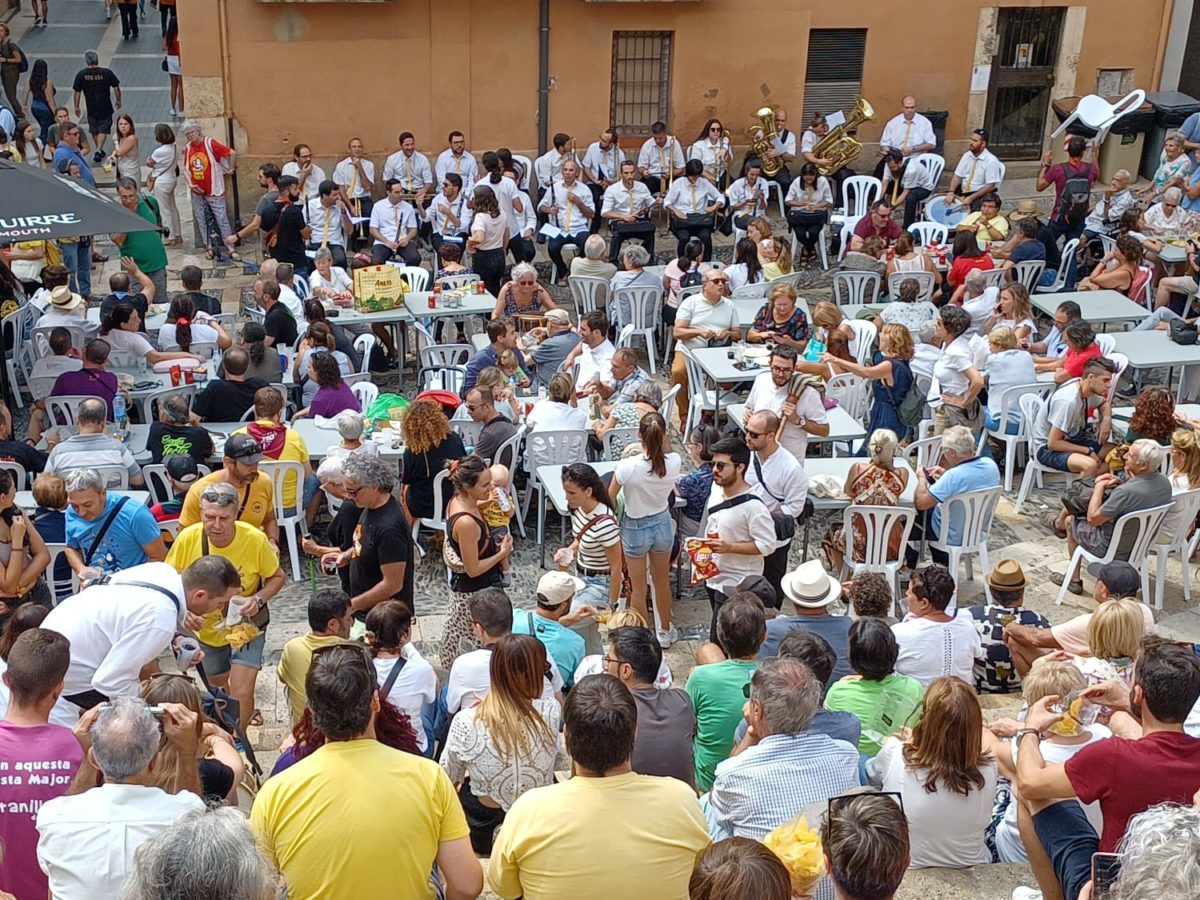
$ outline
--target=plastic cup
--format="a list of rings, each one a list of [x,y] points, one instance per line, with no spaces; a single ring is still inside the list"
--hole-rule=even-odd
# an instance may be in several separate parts
[[[560,570],[565,572],[569,570],[574,560],[574,554],[570,548],[564,547],[555,551],[554,556],[554,560]]]
[[[199,643],[196,639],[188,637],[182,637],[175,650],[175,655],[177,663],[181,669],[186,669],[194,662],[201,649]]]
[[[176,387],[180,385],[182,376],[182,368],[178,365],[172,365],[169,370],[170,378],[172,385]]]

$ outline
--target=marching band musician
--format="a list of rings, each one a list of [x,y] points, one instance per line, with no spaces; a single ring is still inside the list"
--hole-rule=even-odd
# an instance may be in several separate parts
[[[907,228],[917,220],[917,208],[920,202],[929,197],[935,187],[931,171],[924,165],[916,162],[911,158],[905,158],[899,150],[889,150],[884,159],[885,167],[883,178],[883,196],[893,208],[904,208],[903,228]]]
[[[744,231],[750,219],[757,217],[765,217],[767,213],[767,185],[761,174],[761,161],[754,157],[748,157],[744,166],[745,174],[730,186],[728,193],[734,226]]]
[[[596,209],[601,208],[604,193],[619,180],[620,170],[624,156],[618,144],[618,133],[615,126],[611,126],[599,135],[599,139],[588,146],[581,162],[583,180],[588,184],[593,196],[593,204]],[[597,233],[601,223],[601,217],[597,216],[592,219],[591,233]]]
[[[981,128],[972,132],[968,150],[964,153],[954,171],[945,199],[948,206],[958,198],[973,211],[977,211],[984,197],[998,190],[1003,177],[1003,170],[1000,162],[988,148],[988,132]]]
[[[639,152],[637,163],[641,180],[653,195],[662,196],[667,190],[672,179],[682,177],[686,162],[681,148],[675,137],[668,134],[666,124],[660,121],[651,126],[652,137],[645,142]]]
[[[431,193],[435,183],[432,170],[427,158],[415,150],[415,136],[410,132],[404,132],[399,137],[400,149],[388,156],[383,169],[383,177],[386,182],[394,180],[400,183],[402,192],[413,198],[423,206],[427,206],[426,196]]]
[[[704,166],[703,176],[722,191],[728,186],[729,174],[733,159],[730,142],[720,120],[711,117],[705,124],[701,133],[689,149],[688,158],[700,160]]]
[[[766,179],[778,183],[781,195],[786,196],[793,177],[788,166],[796,160],[796,134],[786,128],[787,118],[786,110],[782,108],[776,108],[775,113],[779,142],[782,147],[782,151],[778,150],[773,147],[767,150],[765,155],[770,158],[779,160],[783,167],[773,176],[762,175]]]
[[[534,161],[534,170],[538,184],[538,198],[539,202],[552,185],[562,180],[562,167],[567,160],[574,160],[572,149],[572,137],[565,133],[556,133],[553,138],[553,148]]]
[[[563,246],[571,242],[581,249],[588,234],[590,223],[595,211],[590,190],[578,180],[579,165],[573,160],[568,158],[562,164],[562,180],[552,185],[546,192],[539,208],[562,233],[548,240],[547,245],[549,255],[555,266],[556,284],[565,285],[568,268],[562,256]]]
[[[348,142],[349,155],[336,165],[333,174],[333,180],[339,189],[350,215],[355,218],[368,220],[354,225],[351,241],[356,249],[367,245],[370,241],[369,220],[373,205],[371,194],[374,184],[376,171],[374,162],[365,157],[365,149],[362,140],[356,137]],[[338,261],[335,251],[335,264],[345,267],[345,260]]]
[[[936,151],[936,139],[930,119],[916,112],[918,103],[913,96],[905,96],[902,101],[902,112],[888,121],[883,130],[880,140],[881,159],[875,170],[875,177],[882,179],[889,151],[898,151],[904,159],[924,153]]]
[[[527,193],[519,188],[520,176],[515,168],[504,168],[503,175],[505,182],[514,186],[514,195],[521,205],[520,211],[511,203],[508,208],[512,211],[508,221],[510,232],[509,249],[515,264],[523,262],[532,262],[536,255],[535,234],[537,227],[537,216],[536,207]]]
[[[332,180],[326,180],[320,183],[318,197],[306,204],[305,215],[311,232],[306,249],[315,251],[324,248],[331,252],[334,265],[345,269],[347,265],[346,243],[352,231],[351,208],[344,198],[344,190]]]
[[[815,113],[810,121],[810,127],[803,134],[801,140],[801,155],[806,162],[812,163],[820,169],[827,169],[832,167],[832,161],[818,156],[812,151],[829,132],[829,127],[825,116],[819,113]],[[835,204],[842,204],[842,184],[844,180],[854,174],[847,166],[842,166],[828,176],[834,191]]]
[[[417,244],[417,217],[412,206],[405,198],[406,190],[401,181],[393,178],[384,182],[388,196],[373,208],[370,223],[370,233],[374,241],[372,249],[373,262],[378,265],[399,257],[408,266],[420,266],[420,256]]]
[[[610,244],[609,262],[616,264],[621,246],[626,239],[635,238],[642,240],[653,260],[655,252],[655,226],[649,217],[654,204],[654,199],[645,184],[637,179],[637,169],[634,161],[626,160],[620,163],[619,173],[620,179],[604,191],[601,217],[608,221],[612,237]]]
[[[448,136],[449,147],[442,151],[437,158],[434,167],[435,183],[443,185],[447,173],[452,173],[458,176],[461,180],[464,193],[470,194],[472,186],[479,176],[479,166],[474,156],[465,150],[465,137],[461,131],[452,131]]]
[[[690,238],[697,237],[704,246],[703,260],[708,261],[712,256],[712,235],[715,213],[724,206],[725,198],[711,182],[703,178],[704,165],[699,159],[691,159],[684,165],[684,177],[674,181],[664,201],[666,208],[671,215],[670,229],[678,238],[678,255],[682,258],[685,245]]]
[[[420,211],[419,216],[431,226],[431,243],[436,253],[444,241],[449,240],[464,246],[469,232],[472,216],[464,188],[464,178],[451,171],[442,176],[442,187],[427,209]]]
[[[324,171],[319,165],[315,164],[311,148],[306,144],[296,144],[293,149],[293,159],[283,165],[281,172],[282,176],[291,176],[296,178],[300,189],[300,195],[304,202],[314,199],[318,196],[320,183],[326,180],[326,175]]]

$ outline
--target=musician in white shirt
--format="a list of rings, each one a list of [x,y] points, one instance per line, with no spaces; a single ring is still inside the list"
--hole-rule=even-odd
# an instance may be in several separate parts
[[[534,161],[534,173],[537,183],[537,198],[540,203],[544,195],[552,185],[562,180],[562,167],[567,160],[576,161],[572,151],[572,136],[565,133],[556,133],[553,138],[553,148]]]
[[[676,179],[667,194],[664,204],[671,215],[670,229],[678,238],[678,256],[682,257],[684,248],[688,240],[694,236],[704,244],[703,261],[712,259],[712,234],[715,212],[724,206],[725,198],[711,182],[701,177],[703,173],[703,163],[697,159],[690,159],[685,165],[683,178]]]
[[[450,173],[458,175],[462,181],[464,192],[469,195],[471,186],[479,177],[479,168],[474,156],[465,150],[465,137],[461,131],[452,131],[448,137],[449,147],[440,153],[435,163],[434,172],[438,184],[444,184],[445,174]]]
[[[729,188],[728,194],[734,225],[744,231],[750,219],[757,217],[765,217],[767,213],[766,197],[768,188],[761,175],[761,161],[754,157],[746,159],[744,176],[735,181]]]
[[[885,166],[882,180],[883,188],[883,197],[894,209],[903,207],[904,211],[903,228],[907,228],[917,220],[917,206],[930,196],[936,186],[929,168],[911,157],[906,159],[898,150],[890,150],[884,159]]]
[[[562,257],[562,248],[569,243],[575,244],[577,251],[586,239],[595,210],[590,190],[578,180],[579,165],[571,158],[562,163],[562,181],[551,186],[544,196],[538,210],[547,215],[549,223],[560,229],[561,234],[550,238],[547,243],[548,253],[555,266],[555,276],[558,285],[565,285],[568,268]]]
[[[987,148],[989,135],[985,129],[977,129],[972,133],[968,151],[964,153],[954,171],[945,199],[948,205],[959,199],[973,211],[977,211],[983,198],[999,189],[1003,178],[1003,171],[1000,161]]]
[[[729,184],[729,173],[733,163],[733,158],[730,142],[724,131],[723,124],[717,118],[710,118],[706,123],[701,133],[689,149],[688,158],[700,160],[704,165],[704,177],[723,191]]]
[[[420,211],[419,216],[431,226],[431,242],[435,251],[439,249],[443,241],[450,240],[464,246],[473,216],[464,190],[463,179],[452,171],[442,176],[442,189],[434,198],[428,209]]]
[[[881,178],[886,164],[886,156],[889,150],[898,150],[905,159],[915,155],[936,151],[936,138],[930,120],[917,112],[917,100],[911,96],[905,96],[902,101],[902,112],[888,121],[883,130],[880,140],[881,159],[875,170],[875,177]]]
[[[311,148],[305,144],[296,144],[293,149],[293,160],[287,163],[282,167],[281,176],[289,175],[296,178],[300,187],[300,196],[305,203],[318,197],[320,183],[326,180],[326,175],[323,169],[314,163]]]
[[[589,145],[581,162],[583,180],[588,184],[593,196],[593,204],[596,209],[601,209],[604,192],[619,179],[620,168],[625,156],[618,143],[618,133],[614,125],[610,127],[600,134],[598,140]],[[600,216],[592,219],[591,233],[596,233],[601,223]]]
[[[797,152],[797,142],[796,133],[786,128],[787,120],[787,111],[778,107],[775,111],[775,119],[778,131],[778,140],[783,150],[777,149],[773,146],[767,150],[765,156],[779,161],[782,167],[774,176],[762,176],[778,184],[782,195],[786,196],[793,177],[789,167],[791,163],[795,161]]]
[[[519,187],[519,181],[515,172],[509,178],[498,153],[493,151],[486,151],[481,158],[484,174],[482,178],[475,186],[485,185],[492,191],[501,212],[505,217],[510,237],[508,248],[513,251],[514,241],[520,244],[518,237],[526,211],[533,213],[536,221],[535,208]],[[531,244],[530,254],[527,259],[514,253],[514,260],[518,262],[532,260],[534,251]],[[468,197],[472,197],[475,193],[473,188]]]
[[[415,150],[415,136],[410,132],[404,132],[399,137],[400,149],[388,156],[383,169],[383,177],[385,181],[396,180],[400,183],[403,192],[413,195],[416,202],[426,207],[426,197],[432,194],[435,184],[433,172],[427,158]]]
[[[388,179],[385,184],[387,197],[374,207],[370,222],[370,233],[374,241],[372,252],[374,264],[382,264],[397,256],[408,266],[420,266],[420,256],[417,246],[417,217],[411,204],[403,198],[406,192],[401,182],[395,179]]]
[[[369,220],[373,204],[371,193],[375,182],[376,164],[366,157],[363,142],[357,137],[351,139],[348,144],[349,156],[340,161],[334,169],[333,178],[350,213],[355,218]],[[366,246],[370,240],[368,220],[352,227],[351,242],[356,248]]]
[[[829,133],[829,127],[825,116],[819,113],[814,113],[808,130],[803,133],[801,139],[801,155],[805,161],[813,163],[823,174],[834,167],[833,161],[817,155],[816,150],[817,146]],[[842,200],[842,185],[846,178],[851,177],[855,172],[843,165],[825,176],[829,179],[833,191],[835,204],[840,204]]]
[[[308,250],[329,249],[335,265],[344,268],[347,264],[346,243],[352,227],[349,209],[336,184],[329,179],[320,184],[318,198],[308,202],[304,213],[311,231],[308,243]]]
[[[665,123],[658,121],[651,126],[652,137],[646,141],[640,149],[637,162],[640,178],[653,195],[662,195],[668,190],[670,182],[675,178],[682,176],[686,161],[682,149],[674,136],[669,135]]]
[[[510,205],[512,212],[509,220],[510,236],[508,248],[515,264],[533,261],[536,255],[535,234],[537,230],[537,209],[529,194],[518,187],[518,176],[515,170],[507,169],[504,173],[503,181],[513,185],[514,197],[521,203],[522,211],[517,211],[514,206]]]
[[[648,189],[643,182],[637,180],[637,169],[634,161],[626,160],[620,164],[619,171],[620,180],[608,187],[603,196],[601,217],[607,221],[612,234],[609,261],[615,265],[622,243],[631,237],[641,240],[653,259],[655,252],[655,226],[649,217],[655,202]]]

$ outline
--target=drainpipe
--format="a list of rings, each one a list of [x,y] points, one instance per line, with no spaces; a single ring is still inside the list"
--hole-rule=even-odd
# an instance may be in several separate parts
[[[539,80],[538,103],[538,152],[539,156],[547,152],[548,138],[549,45],[550,19],[550,0],[539,0]]]
[[[1156,56],[1151,80],[1151,84],[1155,90],[1160,90],[1164,69],[1164,64],[1174,13],[1174,0],[1165,0]]]
[[[234,130],[232,122],[230,53],[228,43],[228,17],[226,0],[220,0],[218,5],[219,31],[222,72],[223,114],[226,127],[226,144],[234,150]],[[231,174],[232,188],[233,216],[235,223],[240,221],[240,206],[236,166]]]

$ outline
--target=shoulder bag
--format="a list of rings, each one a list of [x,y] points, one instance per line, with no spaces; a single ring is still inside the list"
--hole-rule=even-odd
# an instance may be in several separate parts
[[[84,566],[91,566],[92,560],[101,542],[118,514],[129,498],[123,495],[118,500],[101,525],[94,538],[89,548],[84,555]]]
[[[628,598],[632,597],[632,583],[622,549],[619,597]],[[580,541],[587,532],[595,525],[607,519],[616,523],[616,518],[610,512],[593,518],[582,528],[577,536]],[[610,570],[610,579],[614,576]]]
[[[786,540],[790,542],[794,538],[796,527],[796,519],[780,511],[771,513],[774,524],[776,539],[780,541]],[[760,462],[756,453],[751,452],[751,457],[758,480],[763,489],[777,502],[781,504],[785,501],[773,493],[767,486],[763,476]]]

